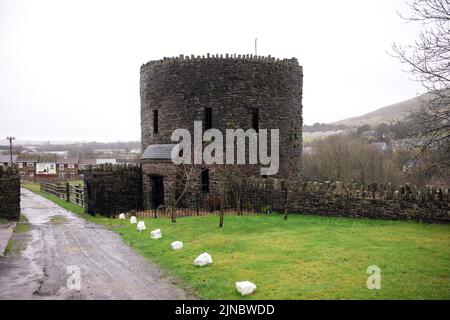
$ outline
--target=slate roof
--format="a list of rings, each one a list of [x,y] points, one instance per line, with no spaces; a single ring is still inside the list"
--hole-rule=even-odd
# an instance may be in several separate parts
[[[140,161],[138,159],[132,158],[130,159],[116,159],[117,164],[136,164]]]
[[[78,164],[79,158],[78,156],[57,156],[56,163],[59,164]]]
[[[106,159],[96,159],[96,163],[97,165],[102,164],[117,164],[116,159],[114,158],[110,158]]]
[[[43,153],[38,156],[38,162],[41,163],[56,163],[56,156],[55,154]]]
[[[14,162],[38,162],[38,156],[39,155],[26,153],[22,153],[18,155],[16,161]]]
[[[9,163],[11,159],[10,156],[11,155],[0,155],[0,163]],[[13,155],[13,163],[16,162],[17,155]]]
[[[96,159],[80,159],[78,163],[81,165],[95,165],[96,163]]]
[[[171,152],[174,146],[178,145],[176,144],[156,144],[152,145],[149,145],[144,152],[141,157],[141,160],[171,160]]]

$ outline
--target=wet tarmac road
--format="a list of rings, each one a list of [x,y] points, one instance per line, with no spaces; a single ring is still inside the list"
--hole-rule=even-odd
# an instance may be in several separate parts
[[[28,219],[32,229],[28,232],[26,248],[19,256],[10,256],[0,259],[0,299],[190,299],[185,291],[178,288],[154,266],[123,243],[117,234],[99,225],[88,222],[51,202],[25,189],[21,189],[21,211]],[[50,221],[51,217],[56,215],[65,216],[64,223],[55,224]],[[81,282],[77,282],[78,269],[80,273]],[[81,290],[76,286],[80,283]],[[69,271],[75,272],[72,276]]]

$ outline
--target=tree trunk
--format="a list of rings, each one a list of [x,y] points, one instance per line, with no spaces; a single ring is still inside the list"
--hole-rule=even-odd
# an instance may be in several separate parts
[[[239,196],[236,200],[236,208],[237,214],[238,216],[242,215],[241,200]]]
[[[220,218],[219,227],[221,228],[223,227],[224,219],[224,199],[225,195],[224,190],[221,190],[220,208]]]
[[[171,221],[172,223],[176,223],[176,211],[174,207],[175,206],[171,206]]]
[[[288,187],[285,187],[285,191],[284,212],[284,220],[287,220],[288,218],[289,196],[289,194]]]
[[[220,220],[219,227],[221,228],[223,227],[224,219],[224,212],[222,207],[220,210]]]

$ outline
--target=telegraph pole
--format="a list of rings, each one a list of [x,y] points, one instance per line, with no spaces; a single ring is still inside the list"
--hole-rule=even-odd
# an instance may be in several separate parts
[[[257,56],[257,38],[255,38],[255,56]]]
[[[12,145],[12,140],[15,140],[15,137],[7,137],[8,141],[9,139],[10,145],[10,164],[12,168],[13,165],[13,160]]]

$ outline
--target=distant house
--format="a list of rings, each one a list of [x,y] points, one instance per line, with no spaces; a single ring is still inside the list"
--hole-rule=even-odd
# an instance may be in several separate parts
[[[10,155],[0,155],[0,166],[8,166],[10,165],[11,157]],[[14,163],[17,157],[17,155],[13,155],[13,163]]]
[[[22,153],[17,156],[16,163],[18,167],[21,178],[25,180],[30,180],[35,179],[36,175],[36,167],[38,160],[38,159],[37,155]]]
[[[38,152],[38,150],[36,146],[22,146],[22,152],[25,152],[34,153]]]
[[[61,179],[71,178],[73,179],[78,177],[78,167],[79,157],[77,156],[57,156],[56,159],[56,164],[58,177]]]
[[[80,159],[78,163],[78,175],[82,178],[86,169],[89,165],[95,165],[96,163],[96,159]]]
[[[117,164],[117,163],[116,159],[96,159],[96,163],[97,165],[102,164]]]
[[[139,160],[134,158],[123,158],[121,159],[116,159],[116,163],[119,164],[133,165],[137,165],[139,162]]]
[[[46,179],[57,178],[56,159],[55,155],[51,154],[42,154],[38,156],[38,161],[36,164],[36,177]]]

